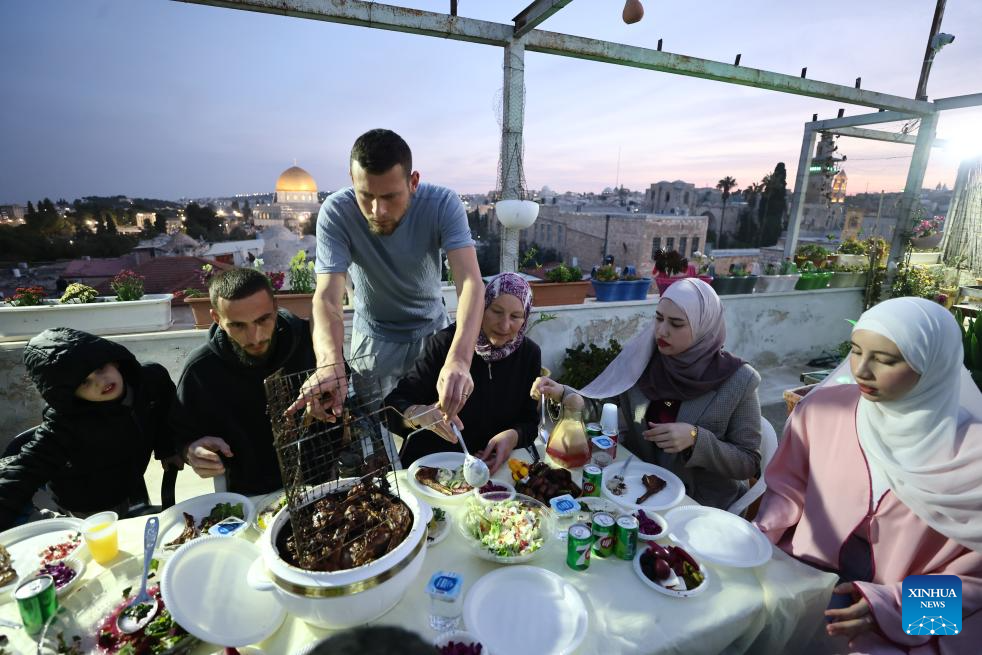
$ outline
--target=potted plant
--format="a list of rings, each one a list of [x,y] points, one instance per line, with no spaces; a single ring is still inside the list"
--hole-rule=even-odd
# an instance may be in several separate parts
[[[769,263],[765,266],[764,273],[758,276],[756,284],[754,288],[754,293],[769,293],[789,291],[793,290],[800,276],[794,263],[790,259],[780,265],[773,262]]]
[[[112,280],[112,286],[118,295],[100,297],[94,288],[78,283],[69,285],[60,299],[45,299],[46,291],[42,286],[19,287],[13,296],[0,304],[0,341],[13,341],[29,339],[45,329],[60,326],[68,326],[95,334],[115,334],[166,330],[171,324],[171,294],[143,294],[143,277],[129,271],[122,271]]]
[[[712,281],[712,285],[718,296],[731,295],[748,294],[753,293],[759,276],[750,274],[745,265],[735,263],[730,266],[729,275],[719,276],[714,277]]]
[[[860,264],[865,264],[867,260],[866,247],[864,243],[853,237],[850,237],[841,244],[834,256],[837,264],[855,265]]]
[[[794,260],[800,269],[806,261],[810,262],[817,268],[823,267],[827,262],[831,254],[829,250],[820,245],[812,243],[798,245]]]
[[[579,267],[560,264],[546,273],[546,281],[537,281],[530,284],[533,295],[533,305],[538,307],[577,304],[583,304],[590,285],[589,281],[584,281],[582,272]]]
[[[964,365],[969,371],[976,385],[982,390],[982,320],[976,317],[966,320],[960,311],[956,310],[955,316],[962,331]]]
[[[861,264],[853,264],[837,263],[832,266],[833,275],[829,280],[828,287],[833,288],[858,287],[864,286],[866,278],[867,267]]]
[[[138,300],[144,296],[144,277],[128,269],[124,269],[115,276],[110,284],[111,288],[116,292],[117,301],[131,301]]]
[[[688,277],[698,277],[707,283],[711,283],[713,277],[708,274],[708,269],[711,264],[711,260],[698,267],[674,250],[666,251],[657,249],[654,256],[655,264],[654,270],[655,280],[659,295],[663,295],[670,285],[680,279]],[[693,257],[702,260],[702,255],[698,251],[693,253]]]
[[[95,302],[98,297],[98,291],[92,287],[79,283],[73,283],[67,286],[59,302],[63,304],[83,304]]]
[[[801,275],[795,286],[795,290],[812,290],[826,288],[833,274],[831,271],[820,270],[811,260],[805,260],[801,267]]]
[[[910,242],[913,247],[924,249],[937,247],[940,243],[942,236],[941,229],[945,218],[938,216],[929,219],[923,218],[916,222],[911,235]]]
[[[619,274],[612,264],[607,264],[594,270],[590,281],[594,289],[596,299],[601,302],[616,301],[645,300],[651,284],[651,279],[638,276],[635,271],[634,267],[626,267]]]
[[[278,306],[291,312],[300,318],[309,319],[312,315],[312,299],[316,284],[316,275],[314,269],[314,262],[307,259],[305,250],[299,250],[290,261],[288,270],[286,275],[289,279],[289,290],[275,294]],[[277,273],[267,273],[275,289],[279,289],[283,283],[283,272]],[[280,287],[276,287],[276,281],[271,276],[279,274]]]

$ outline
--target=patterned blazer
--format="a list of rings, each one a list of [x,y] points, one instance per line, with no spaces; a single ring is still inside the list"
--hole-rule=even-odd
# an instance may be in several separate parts
[[[675,454],[665,453],[652,442],[645,440],[640,434],[648,428],[644,419],[649,402],[636,385],[620,396],[621,422],[621,437],[627,447],[642,459],[672,471],[683,481],[687,494],[700,504],[725,509],[749,488],[748,478],[760,476],[761,411],[757,392],[760,376],[749,364],[745,364],[718,388],[694,399],[681,402],[676,421],[697,426],[698,434],[694,448]]]

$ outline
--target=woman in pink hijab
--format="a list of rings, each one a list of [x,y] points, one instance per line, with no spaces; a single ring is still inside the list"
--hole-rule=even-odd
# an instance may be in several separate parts
[[[826,612],[826,632],[854,653],[978,653],[982,624],[982,463],[982,396],[964,366],[961,332],[953,316],[938,304],[921,298],[895,298],[882,303],[863,314],[852,330],[852,353],[823,386],[810,392],[789,418],[780,447],[764,474],[768,486],[755,522],[774,544],[802,561],[841,575],[833,605]],[[963,623],[955,636],[943,636],[902,622],[902,584],[907,575],[956,575],[961,579]]]
[[[759,475],[761,418],[757,389],[760,377],[750,365],[723,350],[726,334],[722,305],[712,286],[696,278],[684,278],[672,284],[661,297],[652,324],[626,344],[619,356],[591,383],[577,393],[593,399],[617,398],[621,415],[621,441],[642,459],[673,471],[685,485],[686,493],[702,504],[725,509],[747,490],[749,478]],[[559,400],[567,390],[549,378],[539,378],[533,386],[533,397],[542,393]]]

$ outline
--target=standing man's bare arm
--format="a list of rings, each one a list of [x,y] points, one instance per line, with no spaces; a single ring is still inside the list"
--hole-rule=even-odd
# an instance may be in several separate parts
[[[459,297],[456,318],[457,328],[446,359],[438,378],[437,389],[441,406],[448,419],[453,419],[463,406],[474,387],[469,371],[482,320],[484,307],[484,288],[474,246],[448,251],[447,257]]]
[[[316,287],[312,301],[313,343],[318,370],[301,386],[300,397],[286,410],[289,414],[308,404],[316,418],[333,422],[341,413],[343,401],[347,394],[347,381],[345,373],[343,354],[344,333],[343,299],[345,291],[346,273],[322,273],[317,275]]]

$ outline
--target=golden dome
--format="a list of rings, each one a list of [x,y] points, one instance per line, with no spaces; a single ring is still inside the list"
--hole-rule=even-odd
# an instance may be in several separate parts
[[[310,174],[303,169],[297,166],[292,166],[283,172],[279,177],[276,183],[275,191],[278,193],[285,192],[306,192],[317,193],[317,188],[316,183]]]

